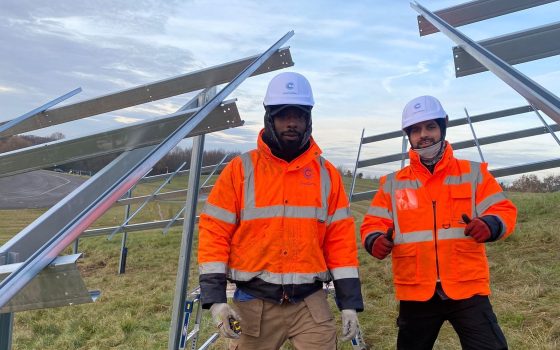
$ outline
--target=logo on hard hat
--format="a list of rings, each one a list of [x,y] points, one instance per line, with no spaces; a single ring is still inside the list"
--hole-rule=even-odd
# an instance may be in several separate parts
[[[289,82],[286,84],[286,88],[289,90],[290,90],[294,89],[295,85],[293,82]]]
[[[421,103],[418,103],[414,105],[414,107],[415,109],[419,109],[421,107]]]

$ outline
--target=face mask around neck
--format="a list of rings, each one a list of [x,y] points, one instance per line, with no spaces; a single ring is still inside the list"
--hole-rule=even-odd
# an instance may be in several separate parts
[[[444,141],[440,141],[436,143],[435,144],[425,148],[413,149],[413,151],[417,153],[420,157],[422,162],[425,163],[429,165],[433,164],[439,160],[439,156],[441,152],[442,148],[442,142]]]

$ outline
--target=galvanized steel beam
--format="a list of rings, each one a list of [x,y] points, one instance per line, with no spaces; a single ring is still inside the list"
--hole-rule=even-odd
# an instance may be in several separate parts
[[[12,129],[11,133],[15,134],[22,133],[92,116],[161,99],[218,85],[231,81],[241,71],[255,60],[259,56],[250,57],[186,74],[129,89],[42,112],[29,117],[26,121],[19,124]],[[294,65],[288,48],[278,48],[252,75],[256,75],[288,67]]]
[[[560,54],[560,21],[554,24],[539,27],[478,42],[483,47],[506,62],[511,65],[527,62]],[[488,70],[461,47],[456,46],[452,48],[455,66],[455,73],[456,77],[462,77]]]
[[[164,117],[125,127],[73,139],[65,139],[16,150],[0,154],[0,177],[12,175],[104,155],[118,153],[128,150],[160,143],[164,139],[179,126],[194,115],[199,109],[189,109],[179,111]],[[191,137],[205,133],[222,130],[243,125],[235,101],[226,101],[215,109],[190,133],[185,137]]]
[[[452,26],[456,27],[515,12],[537,6],[553,2],[558,0],[480,0],[476,1],[472,1],[433,12]],[[419,33],[422,36],[438,32],[439,30],[422,15],[418,16]]]
[[[413,2],[410,6],[422,15],[443,33],[457,44],[462,47],[473,57],[503,81],[515,90],[532,104],[544,112],[557,123],[560,123],[560,99],[556,96],[499,58],[454,28],[439,17],[435,15],[420,4]]]

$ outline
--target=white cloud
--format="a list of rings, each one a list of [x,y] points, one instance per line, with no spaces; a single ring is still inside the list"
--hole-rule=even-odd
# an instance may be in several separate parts
[[[19,90],[15,88],[7,86],[4,86],[0,85],[0,93],[5,93],[9,92],[10,93],[14,93],[19,92]]]

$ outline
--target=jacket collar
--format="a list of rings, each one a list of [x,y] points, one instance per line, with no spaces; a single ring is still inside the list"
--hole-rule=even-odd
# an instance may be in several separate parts
[[[263,154],[267,159],[272,159],[278,162],[289,165],[289,168],[298,168],[308,163],[322,154],[322,150],[319,147],[314,141],[313,137],[310,137],[310,144],[308,149],[296,158],[289,163],[284,160],[277,157],[273,154],[269,147],[264,141],[262,137],[264,132],[264,127],[259,133],[257,141],[257,150]]]

